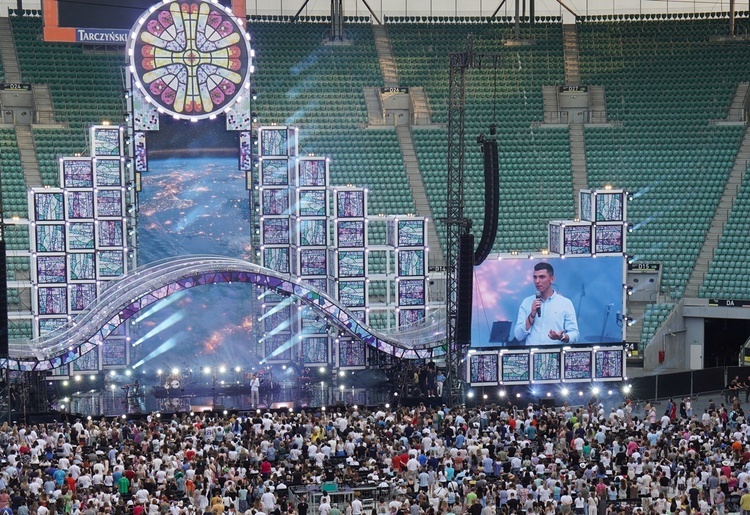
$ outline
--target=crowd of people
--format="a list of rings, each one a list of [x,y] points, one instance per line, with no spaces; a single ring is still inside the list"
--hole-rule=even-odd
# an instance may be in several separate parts
[[[162,515],[198,514],[217,515],[494,515],[519,513],[553,515],[603,515],[619,513],[725,514],[731,501],[750,511],[750,449],[747,423],[729,407],[710,405],[703,414],[680,413],[668,403],[665,410],[650,404],[637,408],[627,400],[607,410],[598,401],[582,407],[509,406],[370,409],[343,407],[295,412],[261,412],[243,415],[187,414],[160,417],[155,414],[139,420],[121,418],[96,420],[75,419],[53,424],[6,424],[0,427],[0,512],[22,515]],[[347,498],[328,493],[332,484],[340,492],[354,488],[357,493]],[[370,485],[376,494],[365,499],[357,486]]]

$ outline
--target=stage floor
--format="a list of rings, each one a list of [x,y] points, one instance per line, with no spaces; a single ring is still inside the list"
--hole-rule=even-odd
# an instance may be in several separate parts
[[[350,406],[355,405],[382,405],[394,402],[393,391],[387,388],[350,388],[318,387],[301,390],[294,387],[281,386],[271,391],[260,391],[260,406],[252,406],[250,395],[245,393],[231,394],[202,392],[193,394],[186,394],[182,392],[164,392],[163,389],[155,392],[153,388],[146,388],[144,393],[133,395],[122,390],[108,391],[90,391],[75,393],[60,399],[55,403],[54,408],[83,415],[100,416],[115,416],[138,413],[219,410],[249,411],[255,408],[310,408],[343,404]]]

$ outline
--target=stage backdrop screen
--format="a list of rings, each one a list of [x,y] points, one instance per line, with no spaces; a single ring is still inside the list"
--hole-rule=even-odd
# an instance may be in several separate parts
[[[572,345],[593,345],[601,343],[618,343],[623,341],[623,306],[624,258],[620,256],[606,257],[590,257],[535,259],[489,259],[474,269],[474,279],[471,346],[475,348],[498,347],[522,347],[527,345],[525,340],[520,341],[514,338],[514,329],[522,302],[529,296],[534,296],[536,292],[533,280],[534,266],[541,262],[548,262],[554,269],[554,290],[571,301],[580,336]]]

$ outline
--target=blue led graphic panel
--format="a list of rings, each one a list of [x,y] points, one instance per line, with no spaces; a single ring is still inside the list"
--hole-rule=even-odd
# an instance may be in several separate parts
[[[400,308],[398,311],[398,322],[400,327],[411,326],[418,323],[422,322],[425,316],[425,308],[410,309]]]
[[[67,314],[67,287],[38,287],[37,293],[39,312],[40,315],[44,315]]]
[[[39,252],[65,252],[65,225],[43,225],[37,224],[35,229],[36,249]]]
[[[84,310],[88,305],[96,299],[97,293],[96,283],[81,283],[79,284],[74,284],[70,285],[70,311],[72,312]]]
[[[497,354],[483,354],[469,354],[469,382],[473,385],[477,386],[488,385],[494,385],[498,383],[499,379],[499,367]]]
[[[106,339],[102,346],[102,366],[123,366],[127,365],[127,342],[123,339]]]
[[[530,377],[530,354],[525,353],[507,353],[501,354],[501,382],[506,384],[521,383],[525,383],[529,381]]]
[[[260,131],[261,133],[260,141],[261,147],[261,156],[287,156],[288,149],[287,132],[286,128],[285,128],[272,129],[264,128]]]
[[[365,276],[365,251],[338,251],[338,276],[344,278],[357,278]]]
[[[361,248],[365,246],[365,223],[362,219],[357,221],[337,221],[337,230],[338,244],[340,248]]]
[[[345,306],[350,307],[365,307],[365,281],[342,281],[344,280],[338,282],[339,290],[338,300]]]
[[[68,255],[70,280],[72,281],[91,280],[96,280],[96,269],[95,254],[93,253],[72,253]]]
[[[303,190],[299,192],[299,216],[326,216],[327,212],[327,192],[324,190]]]
[[[339,343],[339,367],[361,367],[366,365],[366,350],[364,342],[353,340],[341,340]]]
[[[35,219],[38,221],[63,221],[65,213],[63,207],[63,192],[57,193],[37,193],[34,195],[35,205]]]
[[[290,225],[289,218],[265,218],[262,223],[262,241],[264,245],[284,245],[290,243]]]
[[[365,216],[365,192],[362,190],[345,190],[336,192],[337,212],[337,216],[340,218],[361,218]]]
[[[303,363],[307,365],[324,365],[328,363],[329,350],[328,349],[328,337],[306,337],[302,339],[302,351]]]
[[[124,273],[124,257],[122,251],[100,251],[97,253],[98,275],[102,278],[111,278],[118,277]]]
[[[398,302],[399,306],[417,306],[425,304],[425,282],[423,279],[415,280],[402,280],[398,281]]]
[[[94,127],[92,141],[93,156],[119,156],[121,152],[120,132],[119,128],[108,129],[104,128]]]
[[[532,380],[539,383],[548,382],[559,382],[561,378],[561,351],[542,352],[533,352],[532,359],[533,364],[532,375]]]
[[[425,245],[425,224],[423,220],[398,220],[398,247],[419,247]]]
[[[95,175],[97,187],[118,187],[123,185],[122,169],[121,168],[122,161],[119,159],[97,159],[94,161],[95,167]],[[148,171],[146,170],[137,170],[140,171]]]
[[[300,159],[298,163],[299,170],[298,179],[298,186],[303,187],[326,187],[326,162],[324,158],[320,159]]]
[[[123,202],[122,194],[121,190],[98,190],[96,196],[96,205],[97,215],[100,217],[123,217],[123,212],[122,208]]]
[[[300,249],[300,275],[305,276],[323,276],[327,274],[327,253],[326,249]]]
[[[90,191],[69,191],[67,194],[67,215],[68,219],[94,219],[94,198],[93,191],[89,190]]]
[[[62,163],[63,173],[63,186],[66,188],[89,188],[93,187],[93,172],[91,160],[87,158],[85,159],[63,159]]]
[[[286,246],[281,248],[267,248],[263,249],[263,260],[264,266],[278,272],[289,273],[290,269],[290,254],[289,256],[290,249]]]
[[[67,233],[68,250],[77,250],[94,249],[95,240],[94,235],[94,222],[71,222],[66,225]]]
[[[592,377],[592,355],[590,351],[567,351],[564,353],[563,368],[563,378],[567,381],[589,381]]]
[[[327,246],[327,221],[324,219],[315,219],[311,220],[303,219],[299,221],[299,246]]]
[[[289,165],[287,159],[261,159],[261,186],[285,186],[289,185]]]
[[[124,235],[123,222],[120,220],[100,220],[98,223],[98,242],[100,248],[115,247],[122,247],[124,244]]]
[[[65,283],[67,278],[66,273],[65,260],[65,256],[37,256],[37,282],[40,284]]]
[[[595,351],[594,380],[617,380],[622,378],[624,374],[623,367],[624,362],[622,349],[617,349],[613,350],[599,350]]]
[[[261,214],[265,216],[272,216],[289,214],[289,193],[287,189],[263,189],[261,192]]]
[[[407,276],[425,276],[425,250],[399,250],[397,255],[398,261],[398,275],[402,277]]]

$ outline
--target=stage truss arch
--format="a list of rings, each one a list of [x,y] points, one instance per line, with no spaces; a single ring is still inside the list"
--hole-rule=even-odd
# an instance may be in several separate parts
[[[70,363],[98,347],[117,328],[146,307],[179,291],[202,285],[237,282],[255,284],[295,298],[319,312],[327,321],[347,334],[363,341],[369,346],[402,359],[430,359],[444,344],[444,334],[440,332],[445,322],[438,315],[419,327],[408,327],[404,331],[385,334],[374,330],[360,321],[334,298],[293,276],[280,273],[250,262],[235,258],[207,255],[196,255],[167,259],[155,262],[132,271],[110,285],[85,312],[79,314],[64,326],[37,339],[11,340],[10,345],[10,358],[6,364],[9,369],[23,371],[50,370]]]

